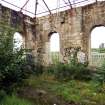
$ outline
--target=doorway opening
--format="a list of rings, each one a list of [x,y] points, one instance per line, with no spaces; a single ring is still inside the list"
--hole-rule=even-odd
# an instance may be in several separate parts
[[[105,27],[103,26],[99,26],[94,28],[93,29],[91,32],[91,65],[94,66],[101,66],[102,65],[104,60],[105,60]]]
[[[58,63],[59,62],[60,48],[60,40],[59,33],[55,32],[51,34],[50,37],[50,51],[51,63],[54,64]]]

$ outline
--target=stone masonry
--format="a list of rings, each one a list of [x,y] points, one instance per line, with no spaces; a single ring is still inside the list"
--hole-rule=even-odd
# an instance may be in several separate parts
[[[34,18],[31,18],[22,14],[22,13],[14,11],[0,5],[0,20],[7,22],[11,27],[15,27],[22,35],[25,40],[24,43],[25,43],[25,47],[26,49],[30,49],[32,50],[31,52],[34,57],[35,57],[35,61],[37,61],[44,65],[48,65],[49,63],[49,41],[51,34],[51,33],[58,32],[60,36],[60,54],[63,58],[65,51],[65,49],[73,48],[77,48],[80,47],[84,50],[88,57],[89,58],[90,53],[90,49],[91,41],[90,43],[91,35],[91,31],[94,27],[101,26],[105,26],[105,2],[103,1],[104,2],[99,2],[85,6],[76,8],[76,9],[67,10],[59,13],[54,14],[51,16],[49,15],[41,17],[36,19],[36,24]]]

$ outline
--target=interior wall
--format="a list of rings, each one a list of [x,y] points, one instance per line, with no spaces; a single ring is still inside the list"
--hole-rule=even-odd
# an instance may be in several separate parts
[[[43,17],[39,18],[38,17],[39,27],[38,29],[40,29],[39,33],[41,32],[43,43],[43,47],[45,50],[46,43],[50,42],[49,41],[49,33],[52,32],[58,32],[60,36],[60,54],[62,59],[65,53],[65,49],[68,49],[72,47],[76,48],[78,47],[82,47],[82,40],[81,42],[82,38],[81,28],[82,16],[81,18],[82,13],[81,8],[76,8],[78,9],[69,10],[62,12],[61,12],[58,14],[54,14],[52,17],[48,16]],[[48,56],[46,52],[42,56],[46,58]],[[50,61],[46,62],[49,63],[49,62]]]
[[[6,22],[10,24],[10,26],[14,26],[19,30],[20,30],[22,34],[25,38],[25,47],[29,49],[32,49],[32,54],[35,58],[36,61],[38,61],[44,65],[48,65],[49,63],[48,47],[49,39],[49,33],[55,31],[59,33],[60,37],[60,50],[62,60],[65,54],[65,53],[69,53],[67,51],[71,49],[69,48],[75,48],[80,47],[84,50],[88,57],[89,57],[90,49],[90,36],[92,28],[93,28],[98,25],[102,25],[105,26],[105,2],[103,1],[104,2],[100,2],[92,4],[87,6],[81,7],[75,9],[69,10],[55,14],[53,14],[53,16],[48,15],[43,17],[37,18],[37,23],[35,23],[34,24],[34,17],[33,19],[18,12],[11,10],[0,5],[0,14],[3,14],[1,15],[0,16],[0,20],[4,18],[4,21],[8,21]],[[7,16],[4,15],[4,13],[5,12]],[[4,8],[4,12],[3,13],[3,9],[1,8]],[[35,25],[35,24],[36,24],[36,28]],[[19,21],[20,20],[22,21]]]
[[[89,60],[91,56],[90,57],[91,49],[91,40],[90,42],[91,38],[91,31],[94,27],[101,26],[105,26],[105,2],[104,1],[102,2],[98,2],[94,4],[89,5],[82,8],[83,20],[82,25],[83,39],[83,46],[88,55]]]

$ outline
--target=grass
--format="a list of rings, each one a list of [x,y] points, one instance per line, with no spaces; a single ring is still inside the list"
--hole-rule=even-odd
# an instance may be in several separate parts
[[[39,77],[35,77],[33,76],[29,79],[26,81],[28,85],[32,87],[37,88],[43,89],[51,93],[51,94],[55,94],[56,96],[60,96],[66,101],[70,102],[72,101],[78,103],[80,105],[105,105],[105,88],[102,89],[99,84],[98,82],[92,81],[87,82],[75,80],[73,80],[66,82],[61,82],[54,79],[53,76],[50,75],[50,76],[43,74],[43,75]]]
[[[16,95],[11,95],[13,96],[5,96],[5,97],[0,103],[0,105],[34,105],[32,103],[26,100],[18,98]]]

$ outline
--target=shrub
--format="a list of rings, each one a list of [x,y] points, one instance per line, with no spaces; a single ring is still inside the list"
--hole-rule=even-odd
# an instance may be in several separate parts
[[[93,80],[98,81],[102,87],[105,81],[105,61],[104,61],[102,66],[97,68],[94,74]]]
[[[55,68],[54,73],[56,78],[60,80],[66,80],[74,78],[72,77],[74,72],[74,71],[72,68],[71,71],[69,65],[65,64],[59,64],[55,66]]]
[[[1,90],[0,91],[0,102],[2,102],[2,99],[3,101],[6,95],[5,91]]]
[[[72,79],[83,80],[91,80],[92,76],[92,74],[91,70],[86,67],[82,64],[73,65],[65,64],[58,64],[54,67],[53,68],[54,74],[57,79],[60,80],[68,80]],[[51,68],[50,70],[52,70]]]
[[[28,76],[31,72],[30,68],[29,70],[28,67],[25,65],[29,65],[28,64],[25,58],[23,58],[23,55],[25,50],[21,49],[20,51],[14,52],[13,51],[13,34],[15,30],[10,28],[4,28],[0,33],[0,89],[4,89],[5,91],[9,92],[13,91],[16,87],[22,83],[24,79],[28,77]]]
[[[33,55],[31,53],[32,49],[26,49],[26,53],[27,52],[30,54],[26,54],[26,58],[27,64],[25,67],[26,70],[28,67],[29,71],[33,71],[31,72],[36,75],[37,76],[38,76],[43,73],[43,68],[44,68],[42,64],[41,65],[39,61],[35,61],[35,59]]]
[[[92,75],[93,75],[91,70],[83,65],[78,65],[76,69],[74,78],[80,80],[86,80],[84,81],[91,80],[92,79]]]

